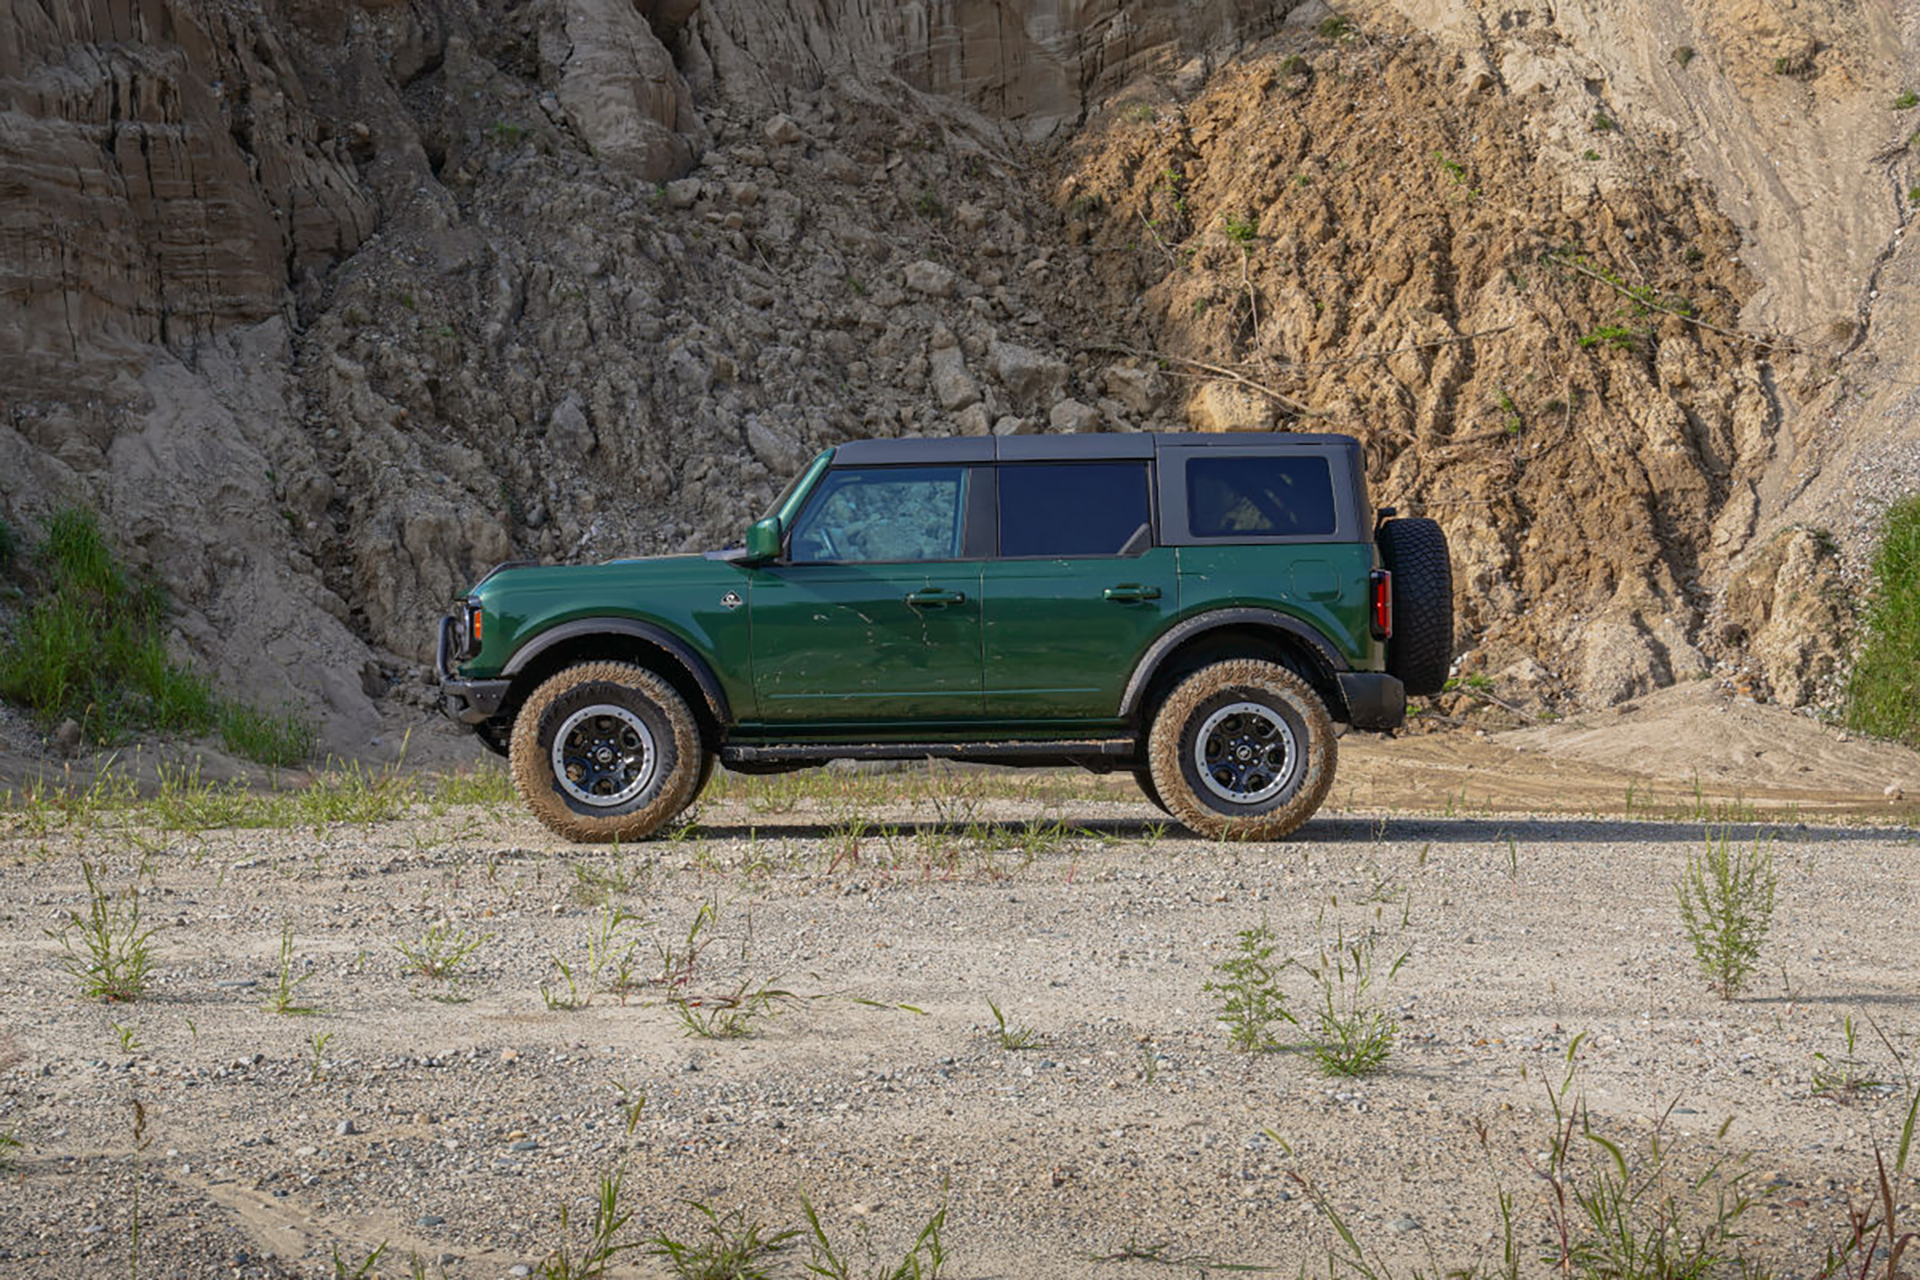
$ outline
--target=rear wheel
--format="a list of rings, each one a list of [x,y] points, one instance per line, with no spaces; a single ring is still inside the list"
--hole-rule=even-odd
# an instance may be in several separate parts
[[[1322,701],[1299,675],[1278,664],[1252,659],[1231,659],[1204,667],[1177,685],[1157,709],[1148,738],[1151,779],[1170,813],[1194,831],[1210,838],[1271,841],[1289,835],[1319,808],[1332,784],[1337,754],[1333,724]]]
[[[697,726],[681,695],[654,673],[630,664],[597,662],[568,667],[537,687],[515,718],[509,756],[514,781],[530,811],[550,829],[578,843],[643,839],[687,805],[704,779],[705,754]]]

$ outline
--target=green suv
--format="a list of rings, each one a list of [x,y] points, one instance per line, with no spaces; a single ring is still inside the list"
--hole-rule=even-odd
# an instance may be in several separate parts
[[[519,792],[543,823],[575,841],[645,838],[693,801],[718,761],[740,772],[776,772],[842,760],[925,758],[1131,771],[1152,802],[1207,837],[1274,839],[1293,831],[1320,806],[1335,776],[1336,722],[1385,731],[1403,722],[1406,695],[1439,692],[1451,658],[1451,576],[1444,537],[1435,523],[1370,509],[1359,442],[1334,434],[1102,434],[857,441],[821,452],[730,550],[576,566],[504,565],[488,573],[440,624],[438,667],[447,711],[508,759]]]

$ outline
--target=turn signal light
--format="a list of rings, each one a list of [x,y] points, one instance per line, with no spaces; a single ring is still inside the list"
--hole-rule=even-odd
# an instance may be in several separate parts
[[[474,608],[471,613],[471,640],[476,650],[480,647],[482,640],[482,612]]]
[[[1377,639],[1389,639],[1392,634],[1392,606],[1391,573],[1385,570],[1375,570],[1370,574],[1371,596],[1371,630]]]

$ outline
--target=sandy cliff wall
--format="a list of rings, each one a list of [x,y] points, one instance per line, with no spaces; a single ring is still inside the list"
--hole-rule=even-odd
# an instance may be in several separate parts
[[[421,0],[411,5],[197,0],[9,0],[0,57],[0,514],[24,524],[64,500],[102,506],[126,550],[176,587],[181,647],[257,697],[297,696],[327,714],[337,748],[363,749],[384,712],[421,713],[428,618],[491,559],[659,551],[723,540],[808,450],[850,436],[918,432],[1246,425],[1274,419],[1270,402],[1139,351],[1231,365],[1375,444],[1382,483],[1450,514],[1475,659],[1520,671],[1532,687],[1603,700],[1765,652],[1754,678],[1799,697],[1816,688],[1801,634],[1835,627],[1772,588],[1784,563],[1819,596],[1839,571],[1824,541],[1756,562],[1757,548],[1810,503],[1854,504],[1850,488],[1821,488],[1907,417],[1889,379],[1907,366],[1896,323],[1908,116],[1891,109],[1907,45],[1883,6],[1381,0],[1332,14],[1323,4],[771,0]],[[1631,349],[1579,345],[1635,305],[1596,278],[1542,264],[1548,250],[1704,308],[1723,327],[1793,335],[1770,351],[1669,318],[1627,314]],[[1432,340],[1450,344],[1342,365],[1379,348]]]

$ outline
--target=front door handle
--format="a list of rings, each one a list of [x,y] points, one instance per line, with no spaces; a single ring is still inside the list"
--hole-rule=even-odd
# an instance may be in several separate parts
[[[1104,598],[1109,601],[1130,602],[1157,600],[1161,595],[1160,589],[1155,586],[1135,584],[1123,584],[1105,589]]]
[[[905,601],[908,605],[915,607],[955,605],[966,602],[965,593],[937,587],[927,587],[906,594]]]

